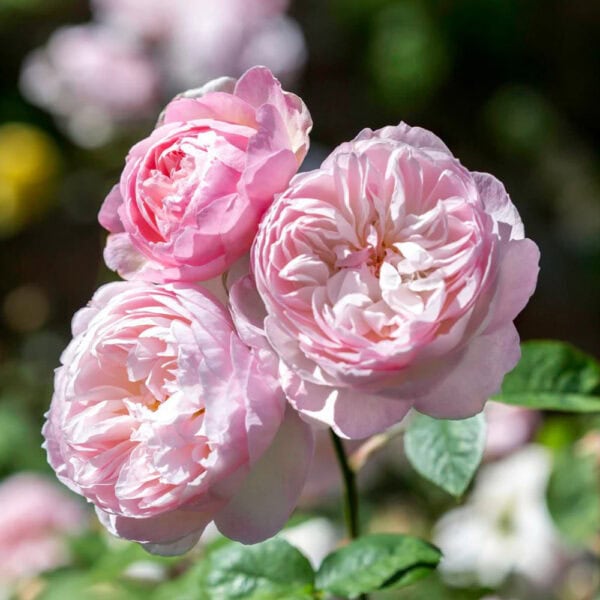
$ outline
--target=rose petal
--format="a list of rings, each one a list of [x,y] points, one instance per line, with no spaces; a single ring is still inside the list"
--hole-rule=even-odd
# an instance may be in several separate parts
[[[312,429],[298,417],[294,411],[288,409],[281,427],[272,444],[252,470],[242,486],[230,503],[216,515],[215,522],[219,530],[228,537],[246,544],[257,543],[272,536],[280,530],[288,519],[296,504],[309,471],[314,447],[314,441]]]

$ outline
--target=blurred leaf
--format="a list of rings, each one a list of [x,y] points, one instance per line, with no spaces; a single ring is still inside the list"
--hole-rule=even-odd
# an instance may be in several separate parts
[[[372,534],[361,537],[342,548],[333,552],[325,558],[316,576],[317,589],[336,595],[355,599],[362,594],[388,589],[394,589],[408,585],[428,575],[437,565],[441,557],[440,550],[418,538],[405,535],[393,534]]]
[[[540,428],[537,432],[535,437],[535,441],[553,450],[559,450],[567,447],[575,442],[583,433],[581,425],[575,415],[558,415],[554,416],[548,416],[544,419]]]
[[[577,412],[600,412],[600,366],[594,358],[566,343],[558,341],[531,341],[521,344],[522,357],[515,369],[506,375],[500,393],[492,399],[506,403],[523,406],[528,408]]]
[[[410,422],[404,438],[404,445],[407,457],[412,465],[422,476],[436,484],[454,496],[459,496],[464,492],[472,478],[481,460],[485,444],[485,421],[482,414],[463,420],[441,420],[432,418],[418,413]]]
[[[490,100],[484,111],[484,119],[497,147],[508,155],[518,160],[522,157],[527,156],[539,158],[540,149],[554,141],[558,125],[558,118],[545,98],[535,90],[524,86],[510,85],[499,89]]]
[[[384,7],[394,2],[394,0],[330,0],[330,4],[334,15],[342,21],[364,27],[364,20],[369,18]]]
[[[164,557],[148,553],[142,546],[137,543],[115,540],[112,546],[108,545],[108,551],[102,554],[92,569],[91,574],[95,581],[110,581],[122,576],[127,567],[137,562],[150,562],[168,565],[175,563],[181,559],[178,557]]]
[[[147,591],[125,584],[113,581],[95,582],[86,573],[74,572],[68,571],[58,571],[47,578],[45,587],[40,595],[35,600],[143,600],[147,597]]]
[[[444,81],[449,70],[449,53],[441,33],[423,5],[417,2],[405,2],[389,6],[377,15],[367,55],[370,70],[382,100],[395,110],[409,110],[422,107],[422,103],[426,102]]]
[[[444,583],[438,572],[434,572],[431,576],[416,583],[404,589],[387,592],[382,592],[377,595],[377,600],[479,600],[492,597],[485,594],[491,590],[471,588],[467,589],[451,588]]]
[[[576,455],[571,448],[560,453],[556,457],[547,492],[548,507],[555,523],[566,538],[577,543],[585,542],[597,535],[600,530],[600,500],[598,496],[600,481],[600,474],[594,455]]]
[[[45,453],[41,447],[42,439],[39,431],[29,416],[7,405],[0,405],[0,476],[20,470],[42,470],[47,468]]]
[[[309,562],[298,550],[282,539],[274,538],[260,544],[249,546],[233,543],[211,553],[205,561],[204,575],[201,585],[202,594],[195,597],[210,600],[218,600],[226,598],[232,600],[239,598],[261,600],[279,600],[283,598],[291,600],[309,600],[314,598],[314,572]]]
[[[69,546],[72,561],[76,566],[84,568],[89,568],[99,561],[100,557],[108,551],[108,548],[105,536],[98,530],[87,530],[81,535],[67,539]]]

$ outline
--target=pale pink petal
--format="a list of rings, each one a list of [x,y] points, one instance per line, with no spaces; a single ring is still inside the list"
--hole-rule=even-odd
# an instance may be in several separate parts
[[[485,173],[474,172],[473,177],[481,198],[488,214],[492,215],[494,219],[497,223],[504,223],[510,226],[510,239],[524,239],[524,227],[520,216],[516,208],[512,202],[503,184],[492,175]]]
[[[297,502],[310,468],[314,445],[313,430],[292,411],[288,410],[283,423],[272,444],[255,466],[234,498],[215,518],[215,522],[220,531],[226,536],[246,544],[257,543],[272,536],[280,530],[289,518]]]
[[[97,515],[100,521],[113,535],[141,543],[151,553],[166,556],[178,555],[186,552],[198,542],[206,526],[212,519],[212,512],[206,513],[199,511],[181,509],[173,511],[154,517],[137,519],[133,518],[122,517],[96,509]]]
[[[502,268],[499,274],[494,296],[491,302],[489,311],[490,320],[485,331],[491,331],[514,319],[524,308],[535,290],[539,268],[540,253],[536,244],[528,239],[512,240],[502,255]]]
[[[412,406],[412,401],[401,399],[395,400],[355,388],[335,388],[303,381],[288,371],[288,376],[283,378],[284,388],[291,404],[305,417],[312,422],[323,423],[329,426],[342,438],[355,439],[363,439],[386,429],[403,419]]]
[[[468,417],[481,411],[486,401],[500,389],[504,375],[515,367],[520,357],[519,336],[513,324],[509,324],[488,334],[481,335],[470,341],[456,368],[445,378],[439,382],[424,395],[418,398],[415,403],[415,409],[436,418],[460,419]]]
[[[120,191],[119,186],[115,185],[104,201],[98,215],[98,219],[101,225],[111,233],[119,233],[125,230],[118,214],[118,210],[123,201]]]

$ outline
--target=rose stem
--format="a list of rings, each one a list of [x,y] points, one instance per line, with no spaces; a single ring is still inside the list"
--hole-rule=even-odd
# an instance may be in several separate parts
[[[351,540],[358,538],[360,534],[359,517],[359,498],[357,489],[355,472],[350,466],[342,441],[331,428],[330,433],[335,453],[340,469],[344,486],[344,514],[348,535]],[[360,596],[359,600],[368,600],[368,596],[364,594]]]
[[[359,537],[360,533],[358,514],[358,495],[355,474],[349,464],[347,456],[341,440],[331,429],[330,432],[331,437],[344,484],[344,513],[348,536],[352,539]]]

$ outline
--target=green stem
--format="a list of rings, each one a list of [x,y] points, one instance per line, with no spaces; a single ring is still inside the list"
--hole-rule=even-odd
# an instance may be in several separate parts
[[[344,514],[348,535],[351,540],[358,538],[360,534],[359,515],[359,500],[356,482],[356,475],[349,462],[341,440],[330,428],[330,434],[338,463],[339,464],[344,486]],[[359,600],[368,600],[368,595],[364,594],[360,596]]]
[[[348,536],[352,539],[356,539],[360,534],[358,508],[358,496],[355,473],[351,468],[344,448],[341,440],[331,429],[330,433],[337,460],[339,464],[344,485],[344,513]]]

